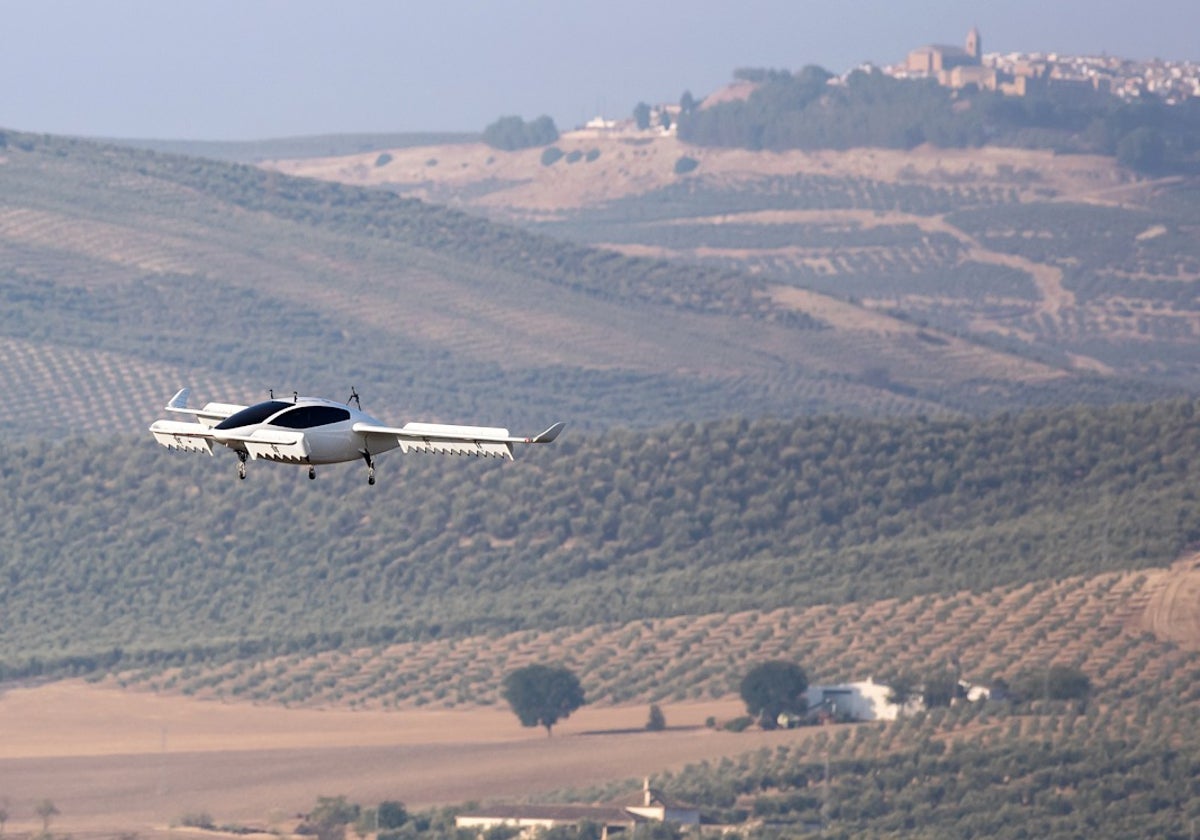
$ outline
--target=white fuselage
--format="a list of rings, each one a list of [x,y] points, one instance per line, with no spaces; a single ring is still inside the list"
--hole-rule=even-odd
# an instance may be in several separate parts
[[[248,407],[224,419],[212,428],[212,439],[252,458],[290,463],[327,464],[358,460],[396,448],[399,444],[396,439],[376,436],[368,443],[366,436],[353,430],[355,422],[379,425],[379,421],[361,411],[333,401],[315,398],[302,398],[294,401],[271,400]]]

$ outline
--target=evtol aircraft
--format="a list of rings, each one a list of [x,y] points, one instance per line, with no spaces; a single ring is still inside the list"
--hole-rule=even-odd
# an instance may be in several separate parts
[[[368,468],[368,484],[375,484],[374,456],[398,447],[404,452],[415,452],[513,458],[513,444],[549,443],[555,440],[565,425],[559,422],[533,437],[513,436],[504,428],[411,422],[401,427],[388,426],[363,412],[356,392],[346,404],[322,398],[300,397],[295,392],[290,400],[274,398],[249,406],[210,402],[202,408],[189,408],[190,388],[178,391],[165,408],[167,412],[192,416],[193,421],[157,420],[149,429],[158,443],[170,449],[213,454],[215,444],[226,446],[238,455],[238,477],[246,478],[246,460],[255,459],[308,466],[309,479],[316,478],[316,465],[362,460]]]

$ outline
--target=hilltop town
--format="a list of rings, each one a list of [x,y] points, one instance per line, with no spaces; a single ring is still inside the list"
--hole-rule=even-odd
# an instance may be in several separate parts
[[[983,53],[981,33],[974,26],[967,34],[963,46],[932,44],[910,51],[903,62],[884,68],[884,72],[896,78],[934,78],[943,86],[959,89],[973,86],[1017,96],[1048,90],[1109,93],[1126,101],[1157,99],[1170,106],[1200,96],[1200,62],[1156,59],[1139,61],[1110,56],[1074,56],[1057,53]]]

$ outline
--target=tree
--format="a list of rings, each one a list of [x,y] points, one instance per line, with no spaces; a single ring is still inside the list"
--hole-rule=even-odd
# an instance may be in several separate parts
[[[680,99],[680,108],[682,114],[688,115],[694,112],[698,104],[694,97],[690,91],[684,91]]]
[[[746,674],[740,685],[740,693],[749,714],[757,718],[764,730],[776,727],[776,720],[781,713],[802,714],[806,709],[805,693],[808,686],[807,676],[800,666],[789,661],[773,660],[758,664]]]
[[[509,704],[523,726],[530,727],[541,725],[546,728],[548,736],[552,734],[552,725],[565,718],[586,702],[581,685],[577,677],[566,667],[534,664],[513,671],[506,675],[503,683],[502,696]]]
[[[645,130],[650,127],[651,117],[651,109],[649,105],[643,101],[640,101],[633,110],[633,116],[636,127],[640,130]]]
[[[1155,171],[1162,166],[1165,155],[1165,144],[1162,136],[1158,131],[1146,126],[1141,126],[1122,137],[1117,146],[1116,156],[1119,163],[1130,168],[1141,171]]]
[[[486,127],[483,133],[483,141],[494,148],[510,151],[533,147],[550,145],[559,139],[559,132],[552,119],[546,114],[528,123],[518,116],[504,116]]]
[[[401,827],[408,819],[406,808],[402,802],[394,800],[385,800],[378,805],[377,812],[377,820],[378,828],[382,830],[395,829]]]
[[[646,725],[646,729],[650,731],[663,731],[666,727],[665,715],[658,704],[651,704],[649,711],[649,716]]]
[[[945,668],[935,668],[928,672],[925,678],[922,695],[926,708],[932,708],[949,706],[957,695],[959,688],[956,672]]]
[[[43,820],[43,834],[48,834],[50,822],[53,817],[59,815],[60,812],[51,800],[47,799],[43,799],[35,808],[35,813]]]
[[[308,821],[314,829],[318,840],[344,840],[346,826],[354,822],[359,815],[359,806],[348,802],[345,796],[319,797],[316,805],[309,816]]]
[[[1056,700],[1085,700],[1089,694],[1091,689],[1090,679],[1080,669],[1064,665],[1054,665],[1048,669],[1045,679],[1045,694],[1047,699]]]

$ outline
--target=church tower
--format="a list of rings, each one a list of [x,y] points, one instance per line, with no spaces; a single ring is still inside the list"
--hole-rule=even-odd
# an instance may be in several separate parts
[[[981,63],[982,53],[982,43],[980,34],[978,28],[973,26],[966,36],[965,51],[975,64]]]

